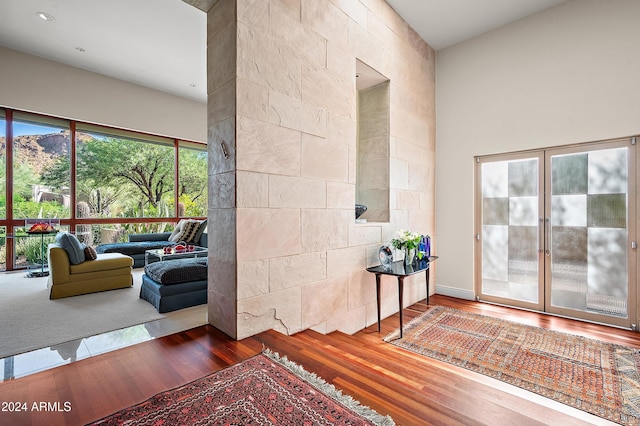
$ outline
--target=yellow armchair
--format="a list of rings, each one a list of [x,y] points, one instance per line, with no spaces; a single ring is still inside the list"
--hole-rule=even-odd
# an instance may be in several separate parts
[[[50,299],[54,299],[115,289],[131,287],[133,283],[132,269],[133,261],[131,257],[117,253],[98,254],[96,260],[88,260],[76,265],[70,263],[67,252],[58,244],[49,244],[48,249],[49,270],[50,272],[48,284],[50,291]]]

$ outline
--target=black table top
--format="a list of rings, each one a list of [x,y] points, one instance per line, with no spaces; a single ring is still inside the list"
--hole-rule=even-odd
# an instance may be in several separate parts
[[[398,276],[407,276],[422,272],[429,268],[430,263],[438,259],[438,256],[431,256],[431,257],[416,261],[411,265],[404,265],[404,260],[392,262],[388,269],[381,265],[367,268],[366,270],[373,273],[380,274]]]
[[[26,234],[31,235],[44,235],[55,234],[59,232],[58,230],[52,230],[48,231],[26,231]]]

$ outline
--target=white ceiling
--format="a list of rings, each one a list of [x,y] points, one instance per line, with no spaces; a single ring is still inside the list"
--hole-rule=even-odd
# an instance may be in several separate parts
[[[190,99],[206,103],[206,13],[178,0],[0,0],[0,45]],[[436,51],[562,2],[562,0],[386,0]],[[55,18],[48,22],[41,19],[36,12],[45,12]]]
[[[0,45],[130,82],[206,103],[206,14],[180,0],[0,0]],[[48,23],[37,16],[37,12],[46,12],[56,19]]]
[[[563,2],[565,0],[386,0],[425,41],[437,51],[525,17]]]

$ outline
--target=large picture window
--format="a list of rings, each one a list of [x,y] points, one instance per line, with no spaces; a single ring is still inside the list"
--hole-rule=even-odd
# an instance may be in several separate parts
[[[13,205],[13,218],[17,219],[36,218],[70,218],[70,202],[68,194],[68,190],[70,183],[69,164],[70,142],[70,130],[68,122],[61,120],[40,117],[28,114],[15,113],[12,121],[13,147],[13,177],[12,181]],[[66,168],[60,173],[55,187],[48,184],[47,176],[55,166],[60,163],[66,164]]]
[[[197,144],[181,141],[179,145],[179,172],[178,215],[182,217],[189,216],[206,216],[208,203],[207,186],[208,171],[207,164],[207,145]]]
[[[25,223],[33,219],[55,220],[59,229],[74,232],[82,242],[91,245],[128,240],[128,234],[171,231],[181,217],[205,218],[207,214],[207,153],[206,144],[175,139],[0,108],[0,172],[3,178],[0,182],[0,270],[22,269],[40,265],[46,261],[32,249],[36,241],[27,237]]]
[[[78,126],[76,134],[76,204],[79,216],[120,218],[167,217],[175,217],[174,190],[174,168],[173,141],[169,139],[148,137],[144,139],[128,132],[106,132],[94,126]]]
[[[27,237],[24,220],[34,218],[45,218],[70,219],[70,201],[68,193],[70,178],[68,163],[70,152],[70,126],[68,121],[25,113],[15,112],[11,119],[12,151],[12,178],[10,182],[4,179],[5,184],[11,185],[12,201],[11,215],[8,219],[22,219],[23,223],[18,226],[16,221],[9,228],[13,237],[9,241],[13,254],[13,268],[41,267],[46,261],[43,257],[40,240]],[[67,167],[58,177],[59,184],[52,186],[48,183],[48,175],[57,163],[66,163]],[[49,236],[44,243],[53,242],[53,237]],[[6,174],[6,161],[2,170]],[[5,246],[5,263],[7,258]]]

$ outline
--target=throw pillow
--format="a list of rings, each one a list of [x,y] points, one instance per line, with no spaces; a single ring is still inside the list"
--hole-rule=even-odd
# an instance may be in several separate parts
[[[179,237],[182,231],[182,227],[186,221],[185,219],[181,219],[178,223],[169,237],[168,240],[172,242],[179,242],[180,240],[175,238]]]
[[[97,258],[97,253],[95,248],[93,247],[84,245],[84,252],[86,260],[96,260]]]
[[[182,224],[181,230],[178,234],[170,236],[170,241],[175,242],[183,242],[191,244],[198,243],[199,237],[196,240],[196,237],[201,234],[204,230],[203,223],[205,221],[193,220],[185,220]],[[199,231],[202,229],[202,232]]]
[[[203,234],[207,228],[207,219],[200,221],[200,226],[198,230],[198,231],[194,237],[194,243],[198,245],[200,245],[200,240]]]
[[[193,244],[197,242],[195,238],[201,226],[201,221],[191,220],[193,221],[187,221],[183,226],[183,234],[182,239],[187,243]]]
[[[81,263],[85,261],[85,256],[84,249],[78,239],[73,235],[67,232],[61,232],[56,235],[56,243],[62,247],[66,252],[69,258],[70,263],[75,265]]]

